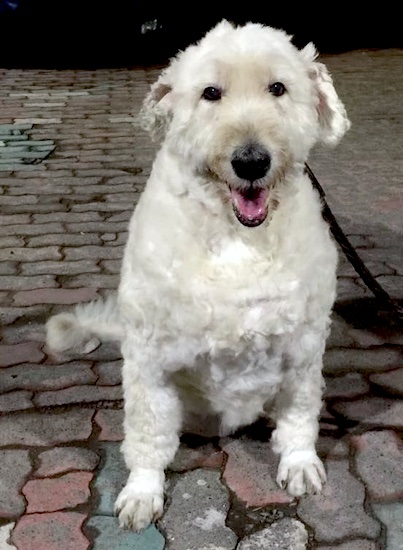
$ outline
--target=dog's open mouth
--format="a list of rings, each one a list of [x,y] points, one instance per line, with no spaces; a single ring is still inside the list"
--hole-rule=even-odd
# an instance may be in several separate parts
[[[231,196],[233,208],[237,219],[244,225],[250,227],[255,227],[261,224],[266,219],[268,212],[268,207],[267,205],[269,192],[267,188],[255,187],[251,186],[245,189],[235,189],[231,188]]]

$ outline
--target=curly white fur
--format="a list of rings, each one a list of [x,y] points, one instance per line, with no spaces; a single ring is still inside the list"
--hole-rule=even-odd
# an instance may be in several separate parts
[[[222,434],[254,421],[269,405],[276,423],[272,444],[281,457],[277,482],[295,496],[321,489],[326,473],[315,451],[322,391],[322,359],[336,287],[336,249],[321,215],[320,199],[303,170],[310,148],[317,142],[336,144],[350,125],[325,66],[315,61],[316,51],[311,43],[299,52],[284,32],[254,23],[235,28],[223,20],[199,42],[178,55],[162,73],[143,103],[142,115],[145,127],[162,142],[147,184],[131,220],[116,305],[98,303],[55,318],[48,322],[48,344],[60,349],[77,344],[82,348],[101,331],[122,342],[125,413],[124,457],[131,472],[128,483],[116,502],[121,524],[139,530],[162,513],[164,471],[177,450],[182,423],[187,410],[220,415]]]

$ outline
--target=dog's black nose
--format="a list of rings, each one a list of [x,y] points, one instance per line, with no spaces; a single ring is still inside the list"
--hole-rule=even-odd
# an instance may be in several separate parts
[[[253,143],[248,144],[237,148],[232,155],[231,164],[235,173],[239,178],[247,180],[251,182],[255,181],[265,176],[270,167],[271,161],[270,153],[260,145]]]

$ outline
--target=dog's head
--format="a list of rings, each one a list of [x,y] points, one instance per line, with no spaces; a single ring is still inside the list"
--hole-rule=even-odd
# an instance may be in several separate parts
[[[324,65],[315,61],[317,53],[312,43],[299,51],[283,31],[251,23],[241,27],[235,27],[223,20],[198,43],[190,46],[173,59],[152,87],[143,104],[142,115],[143,126],[157,139],[164,138],[166,146],[199,174],[204,174],[232,204],[239,221],[248,226],[259,226],[266,218],[270,208],[272,191],[287,175],[305,162],[312,146],[318,141],[334,146],[350,126],[345,109],[336,92],[330,75]]]

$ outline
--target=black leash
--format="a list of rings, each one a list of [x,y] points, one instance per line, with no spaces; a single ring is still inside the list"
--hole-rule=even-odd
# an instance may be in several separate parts
[[[376,280],[362,261],[339,225],[328,204],[325,198],[325,193],[323,189],[315,176],[309,166],[305,163],[305,169],[310,179],[312,184],[317,190],[320,196],[323,206],[322,215],[326,222],[328,222],[333,236],[340,246],[347,258],[363,281],[368,288],[391,316],[394,320],[403,321],[403,309],[396,300],[392,299],[391,297]]]

